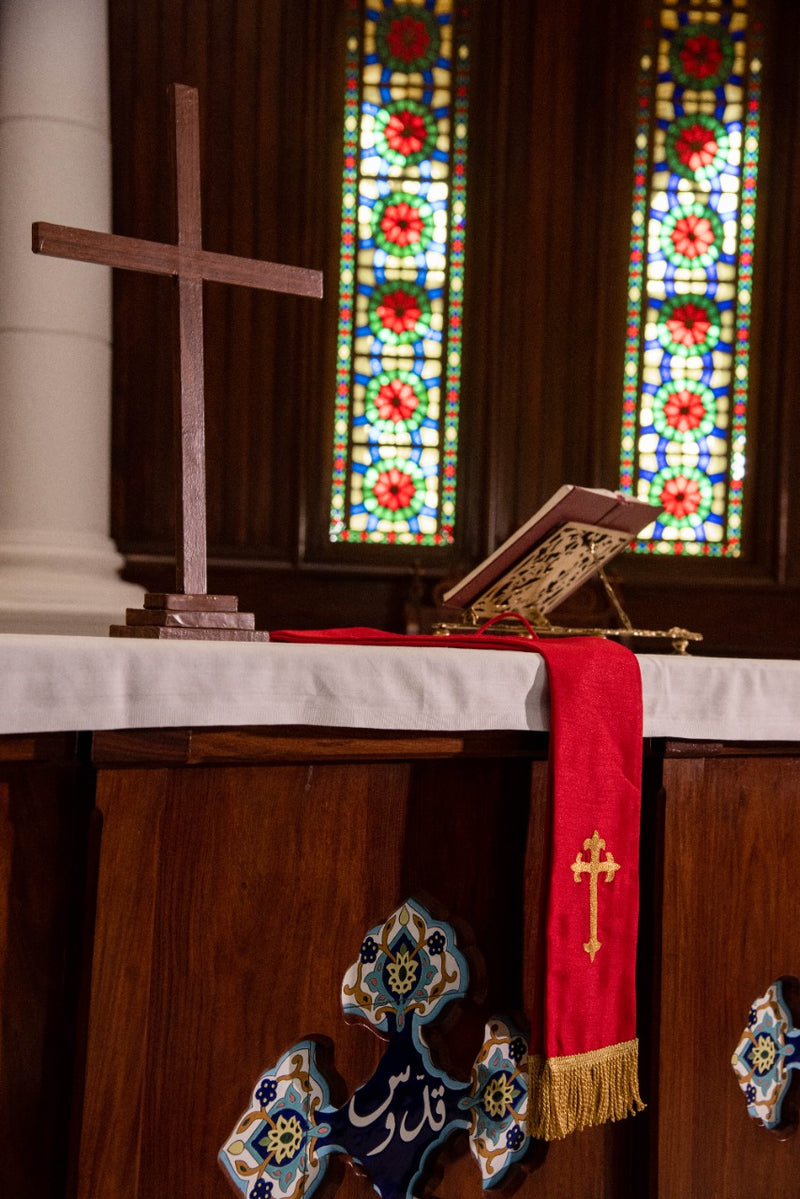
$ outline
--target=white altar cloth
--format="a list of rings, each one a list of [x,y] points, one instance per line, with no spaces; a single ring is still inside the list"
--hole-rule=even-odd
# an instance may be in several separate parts
[[[548,697],[545,664],[536,654],[451,648],[381,647],[255,643],[167,642],[89,637],[0,634],[0,734],[158,727],[248,725],[299,725],[416,731],[545,730],[548,726]],[[800,662],[640,655],[644,703],[644,736],[696,740],[800,742]]]

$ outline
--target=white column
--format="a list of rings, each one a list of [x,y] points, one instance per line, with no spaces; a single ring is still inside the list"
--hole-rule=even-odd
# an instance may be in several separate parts
[[[111,192],[106,0],[0,0],[0,631],[107,634],[109,624],[124,621],[124,607],[141,605],[142,591],[118,579],[122,560],[108,534],[110,500],[111,270],[32,254],[30,225],[34,219],[104,231],[110,230]]]

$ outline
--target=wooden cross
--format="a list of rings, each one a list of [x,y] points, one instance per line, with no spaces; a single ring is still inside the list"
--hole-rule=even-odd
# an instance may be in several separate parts
[[[202,248],[201,215],[199,110],[197,89],[174,83],[170,89],[173,143],[176,244],[166,244],[40,222],[32,225],[32,248],[35,253],[170,276],[175,280],[177,313],[173,375],[176,463],[176,593],[147,593],[143,610],[129,609],[125,626],[111,626],[111,636],[257,640],[266,640],[269,635],[255,631],[253,614],[239,612],[236,596],[207,595],[203,329],[202,296],[203,279],[318,298],[322,296],[322,272],[210,252]]]
[[[597,884],[599,874],[605,872],[605,881],[610,884],[621,864],[615,862],[612,853],[607,853],[605,860],[600,861],[600,851],[606,848],[606,843],[595,830],[591,838],[584,840],[583,849],[590,851],[590,861],[583,861],[580,851],[576,856],[576,860],[571,866],[575,882],[580,882],[582,873],[588,873],[590,877],[590,939],[582,946],[588,954],[592,963],[596,954],[602,946],[597,937],[598,927],[598,901]]]

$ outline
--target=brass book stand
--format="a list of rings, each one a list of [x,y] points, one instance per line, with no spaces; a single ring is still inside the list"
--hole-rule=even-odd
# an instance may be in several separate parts
[[[461,609],[456,617],[438,622],[434,627],[440,635],[475,632],[488,620],[508,614],[508,621],[496,620],[491,632],[522,635],[515,614],[523,616],[537,633],[544,636],[594,636],[619,638],[622,642],[667,641],[674,653],[686,654],[689,643],[702,640],[702,635],[677,626],[665,630],[637,629],[626,614],[603,568],[659,513],[659,508],[610,493],[569,486],[565,486],[504,544],[444,596],[444,604]],[[614,627],[571,627],[553,624],[547,615],[591,577],[598,576],[618,622]]]

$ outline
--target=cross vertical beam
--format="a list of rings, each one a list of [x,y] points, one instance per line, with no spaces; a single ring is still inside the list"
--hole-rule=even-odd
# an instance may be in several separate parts
[[[179,592],[200,595],[207,591],[207,561],[204,387],[203,314],[203,279],[179,274],[173,280],[177,295],[172,316],[176,324],[173,352],[173,394],[177,485],[175,499],[176,543],[176,587]],[[198,95],[196,89],[176,84],[170,88],[171,132],[173,167],[175,240],[180,249],[200,250],[202,246],[199,115]]]

